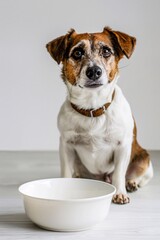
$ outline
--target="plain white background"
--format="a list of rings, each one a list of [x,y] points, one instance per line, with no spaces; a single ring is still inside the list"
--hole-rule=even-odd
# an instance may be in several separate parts
[[[119,80],[119,84],[131,105],[138,127],[138,139],[143,146],[149,149],[160,149],[160,130],[159,126],[160,120],[160,97],[159,93],[160,87],[160,63],[159,59],[160,51],[160,46],[159,42],[160,34],[160,13],[159,15],[160,4],[160,0],[94,0],[90,1],[62,0],[0,0],[0,111],[0,150],[58,150],[59,134],[57,128],[57,115],[60,107],[66,96],[66,89],[60,77],[60,68],[51,58],[47,52],[45,47],[46,43],[59,36],[64,34],[71,28],[75,28],[77,32],[92,32],[101,31],[106,24],[116,30],[120,30],[137,37],[137,46],[133,55],[129,61],[124,59],[120,65],[121,69],[121,76]]]

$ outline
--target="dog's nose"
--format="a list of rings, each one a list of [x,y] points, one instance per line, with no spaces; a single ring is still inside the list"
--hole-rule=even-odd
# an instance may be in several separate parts
[[[102,72],[101,68],[97,66],[92,66],[94,67],[88,67],[86,71],[86,76],[90,79],[95,81],[96,80],[100,78],[102,74]]]

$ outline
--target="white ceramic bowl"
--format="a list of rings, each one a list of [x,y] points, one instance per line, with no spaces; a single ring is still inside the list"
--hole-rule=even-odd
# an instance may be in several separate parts
[[[115,187],[111,185],[101,181],[91,180],[87,179],[65,178],[56,178],[54,179],[50,179],[38,180],[26,183],[20,186],[19,189],[20,193],[23,195],[25,211],[28,216],[33,222],[41,227],[49,230],[60,231],[77,231],[87,229],[93,226],[106,218],[111,202],[112,197],[115,192]]]

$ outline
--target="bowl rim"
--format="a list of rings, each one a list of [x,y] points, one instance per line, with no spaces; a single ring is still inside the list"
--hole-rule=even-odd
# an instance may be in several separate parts
[[[114,195],[116,191],[116,187],[114,185],[98,180],[91,179],[79,178],[49,178],[45,179],[41,179],[30,181],[20,185],[18,188],[19,193],[25,197],[28,197],[34,199],[38,199],[44,201],[49,201],[56,202],[54,201],[63,202],[81,202],[88,201],[99,200],[104,198],[109,197]],[[93,197],[79,198],[71,199],[73,198],[64,199],[56,198],[58,199],[50,198],[38,197],[31,195],[33,194],[28,194],[24,193],[23,188],[27,185],[37,182],[42,182],[54,180],[59,180],[62,179],[74,179],[74,181],[91,181],[98,182],[100,184],[106,185],[112,188],[113,189],[111,193],[102,195],[101,196]]]

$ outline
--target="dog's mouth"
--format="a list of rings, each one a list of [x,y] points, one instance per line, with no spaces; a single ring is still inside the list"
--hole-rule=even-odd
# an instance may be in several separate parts
[[[104,84],[98,83],[95,83],[91,84],[85,84],[85,87],[88,88],[97,88],[103,85]]]

